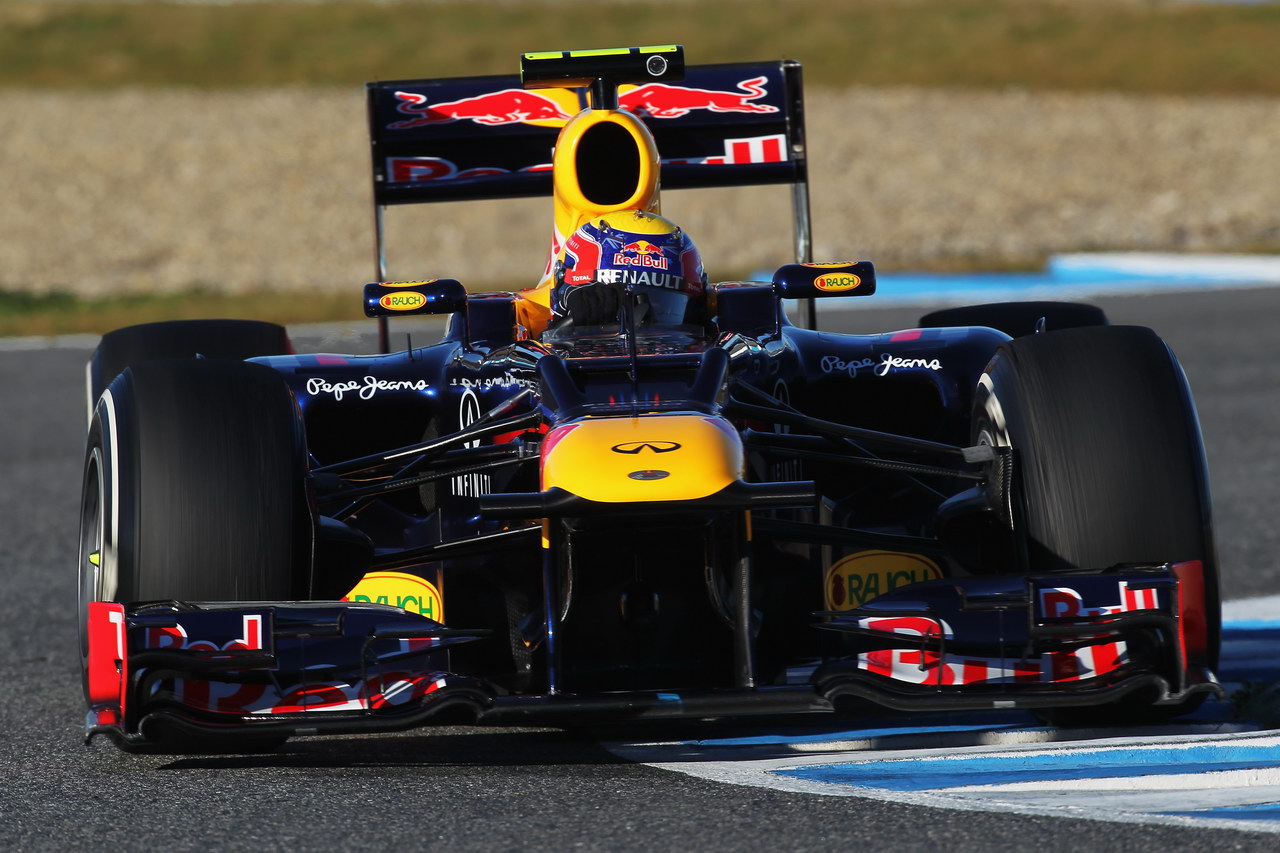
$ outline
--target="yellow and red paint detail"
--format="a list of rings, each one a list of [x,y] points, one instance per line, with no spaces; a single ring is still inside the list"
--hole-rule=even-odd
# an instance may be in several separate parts
[[[738,432],[721,419],[696,415],[658,415],[637,417],[588,418],[553,429],[543,441],[541,482],[542,490],[557,487],[590,501],[611,502],[690,500],[714,494],[742,477],[745,458]]]
[[[379,300],[380,306],[388,310],[403,311],[415,310],[425,305],[427,300],[423,294],[412,291],[405,291],[392,294],[385,294]]]
[[[814,278],[814,285],[818,290],[829,292],[841,292],[854,289],[861,285],[861,277],[851,273],[827,273]]]
[[[439,622],[443,622],[443,602],[441,594],[434,584],[419,576],[389,571],[369,572],[340,600],[358,603],[374,603],[394,606]]]
[[[843,557],[828,568],[825,576],[824,591],[827,610],[851,610],[880,595],[907,585],[942,578],[942,572],[935,562],[921,555],[877,550],[859,552]]]

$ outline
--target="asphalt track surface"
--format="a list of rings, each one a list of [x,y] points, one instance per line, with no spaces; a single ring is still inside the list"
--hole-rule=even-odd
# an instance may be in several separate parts
[[[1137,825],[926,808],[850,797],[826,797],[717,783],[623,761],[599,746],[601,732],[448,728],[404,735],[294,740],[275,755],[183,758],[124,754],[101,740],[86,748],[81,741],[82,704],[75,648],[75,548],[84,425],[83,366],[88,350],[72,346],[18,350],[0,346],[0,386],[6,414],[0,421],[0,567],[7,592],[0,604],[0,670],[4,677],[0,719],[6,746],[0,753],[0,847],[17,850],[97,848],[270,850],[281,849],[620,850],[624,849],[987,850],[1068,849],[1146,851],[1197,850],[1275,850],[1275,835],[1227,830]],[[1166,337],[1182,360],[1196,394],[1210,459],[1225,596],[1239,598],[1280,593],[1280,454],[1280,334],[1280,288],[1097,299],[1115,322],[1149,324]],[[825,327],[851,331],[882,331],[912,326],[920,308],[871,309],[844,313]],[[299,348],[335,349],[332,342],[299,338]],[[664,729],[652,733],[667,740],[689,732]]]

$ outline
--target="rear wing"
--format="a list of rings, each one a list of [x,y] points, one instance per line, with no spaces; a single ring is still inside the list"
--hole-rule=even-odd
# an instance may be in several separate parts
[[[562,124],[587,105],[586,89],[523,89],[518,75],[376,82],[367,85],[375,214],[377,277],[387,280],[383,217],[388,206],[429,202],[546,196],[552,193],[552,149]],[[619,87],[619,104],[642,118],[653,134],[662,160],[661,185],[666,189],[772,184],[792,184],[796,261],[811,261],[811,232],[800,63],[788,61],[688,66],[682,84],[651,83]]]

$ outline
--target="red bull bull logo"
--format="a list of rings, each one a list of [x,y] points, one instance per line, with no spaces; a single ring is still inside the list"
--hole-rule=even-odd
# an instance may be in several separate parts
[[[659,246],[644,240],[640,240],[623,245],[613,257],[613,264],[621,266],[633,266],[653,268],[665,271],[669,269],[670,261],[663,253]]]
[[[404,130],[436,124],[467,120],[485,126],[497,126],[545,121],[566,121],[571,117],[555,100],[540,93],[516,89],[507,89],[448,102],[429,104],[426,94],[398,91],[394,94],[400,102],[396,111],[414,118],[390,123],[388,129]]]
[[[708,110],[712,112],[767,113],[779,112],[777,107],[755,102],[767,95],[766,77],[760,76],[736,83],[741,92],[709,90],[656,83],[649,83],[619,95],[619,105],[636,115],[659,119],[680,118],[695,110]]]

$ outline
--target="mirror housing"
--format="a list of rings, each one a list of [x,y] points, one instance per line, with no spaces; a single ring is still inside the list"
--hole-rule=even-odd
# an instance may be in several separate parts
[[[459,281],[452,279],[432,279],[434,280],[399,282],[374,282],[365,285],[363,296],[365,315],[369,317],[382,317],[447,314],[465,310],[467,291]]]
[[[466,341],[468,345],[495,348],[515,343],[523,333],[517,322],[516,294],[508,292],[491,292],[471,295],[467,298],[466,321]]]
[[[720,333],[731,332],[756,338],[777,333],[779,326],[779,313],[778,297],[775,288],[763,282],[719,282],[709,287],[709,306],[713,312],[716,327]]]
[[[869,260],[857,262],[789,264],[778,267],[772,278],[774,291],[780,297],[789,299],[846,296],[869,296],[876,292],[875,266]]]

